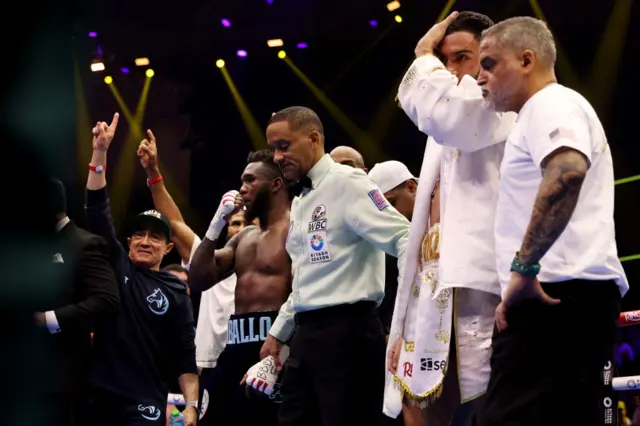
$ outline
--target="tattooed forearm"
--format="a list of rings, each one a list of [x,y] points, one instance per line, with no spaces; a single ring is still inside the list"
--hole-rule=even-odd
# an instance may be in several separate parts
[[[565,150],[555,154],[543,164],[543,177],[534,206],[532,216],[518,258],[525,263],[538,263],[562,233],[566,227],[575,209],[582,184],[585,178],[588,167],[587,159],[580,153],[574,150]]]

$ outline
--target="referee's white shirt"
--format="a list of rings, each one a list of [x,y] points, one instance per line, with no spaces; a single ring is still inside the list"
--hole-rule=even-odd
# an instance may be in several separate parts
[[[409,221],[387,202],[377,186],[362,170],[338,164],[325,154],[307,174],[313,186],[292,201],[291,222],[286,244],[286,249],[292,261],[293,282],[291,295],[283,306],[269,333],[281,341],[289,340],[294,327],[294,314],[331,306],[367,301],[381,302],[384,296],[384,252],[397,257],[401,271],[408,239]]]
[[[542,180],[541,164],[546,157],[557,149],[563,147],[575,149],[585,155],[590,165],[580,193],[576,208],[566,228],[540,262],[541,268],[538,278],[542,282],[559,282],[574,279],[597,280],[615,280],[623,296],[629,287],[617,253],[614,224],[614,178],[612,157],[603,128],[592,106],[577,92],[558,84],[552,84],[539,91],[527,101],[519,113],[515,129],[509,135],[500,172],[501,176],[495,226],[497,261],[503,295],[510,279],[510,266],[515,254],[521,247],[532,213],[535,200]]]

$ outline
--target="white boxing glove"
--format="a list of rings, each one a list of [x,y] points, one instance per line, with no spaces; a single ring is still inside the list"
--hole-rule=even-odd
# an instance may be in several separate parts
[[[226,225],[225,217],[235,210],[235,199],[239,193],[235,189],[224,194],[217,210],[210,224],[205,236],[212,241],[216,241],[225,225]]]
[[[278,375],[276,368],[275,360],[273,356],[268,356],[250,368],[247,372],[246,384],[254,389],[267,395],[271,395],[274,389]]]

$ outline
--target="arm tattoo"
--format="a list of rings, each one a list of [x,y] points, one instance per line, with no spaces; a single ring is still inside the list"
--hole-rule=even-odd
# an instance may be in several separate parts
[[[575,209],[582,184],[589,166],[587,159],[580,152],[570,149],[564,149],[552,154],[542,163],[543,177],[534,206],[532,216],[518,258],[525,263],[538,263],[562,233],[566,227]]]

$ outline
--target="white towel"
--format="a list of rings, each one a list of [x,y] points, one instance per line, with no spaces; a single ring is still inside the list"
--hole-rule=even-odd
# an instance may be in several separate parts
[[[202,293],[195,340],[196,348],[196,363],[199,368],[214,368],[217,363],[217,359],[226,346],[229,317],[234,313],[235,299],[236,275],[232,275]],[[195,236],[191,252],[192,257],[201,241],[199,237]]]

